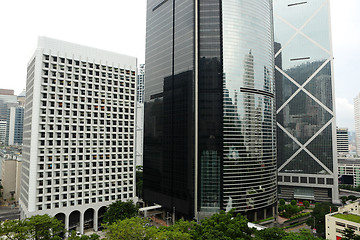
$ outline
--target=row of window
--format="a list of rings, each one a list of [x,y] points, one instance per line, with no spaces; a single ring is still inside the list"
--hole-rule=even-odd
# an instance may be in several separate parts
[[[312,177],[306,178],[308,177],[303,177],[291,176],[293,177],[287,176],[278,176],[278,181],[281,182],[285,182],[302,183],[319,184],[325,184],[325,179],[327,185],[333,185],[334,180],[332,179],[334,178],[318,178]],[[317,178],[317,183],[316,181]]]

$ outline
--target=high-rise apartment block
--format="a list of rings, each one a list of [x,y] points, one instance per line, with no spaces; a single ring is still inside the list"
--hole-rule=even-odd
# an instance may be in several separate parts
[[[7,119],[8,108],[12,106],[17,106],[17,97],[18,96],[14,95],[14,90],[8,89],[0,89],[0,120],[2,120],[6,121]]]
[[[144,200],[160,204],[171,213],[188,218],[202,218],[227,208],[234,208],[245,215],[251,220],[273,216],[277,200],[276,179],[275,98],[274,100],[272,0],[258,0],[200,1],[196,0],[170,1],[147,0],[147,11],[145,110],[144,151]]]
[[[312,0],[304,1],[282,0],[274,0],[274,20],[276,96],[277,108],[277,147],[279,198],[338,202],[336,146],[336,124],[335,119],[333,77],[332,71],[333,65],[333,57],[331,41],[329,0]]]
[[[20,203],[22,219],[37,214],[48,214],[64,221],[67,229],[76,229],[83,233],[84,228],[93,228],[97,230],[107,205],[117,200],[135,199],[135,158],[136,88],[137,62],[136,58],[43,37],[40,36],[37,50],[28,64],[24,127],[23,161]]]
[[[348,128],[336,128],[337,144],[337,151],[338,155],[345,155],[349,154],[349,141]]]

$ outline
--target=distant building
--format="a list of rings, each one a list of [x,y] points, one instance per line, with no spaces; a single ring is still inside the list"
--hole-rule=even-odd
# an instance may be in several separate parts
[[[135,190],[135,145],[136,123],[136,86],[137,58],[40,36],[37,50],[28,63],[25,110],[22,171],[20,205],[22,219],[39,214],[49,214],[63,221],[67,230],[76,230],[83,233],[84,229],[91,228],[96,231],[100,225],[107,206],[117,200],[125,201],[131,199],[136,201]]]
[[[343,179],[351,179],[348,177],[351,177],[352,181],[354,187],[359,186],[360,186],[360,158],[348,157],[343,157],[339,156],[338,159],[338,175],[342,181],[341,177],[344,176]],[[347,184],[347,182],[344,182],[340,181],[339,183]]]
[[[338,155],[345,155],[349,154],[349,141],[348,128],[338,128],[336,129],[337,143],[337,151]]]
[[[6,132],[5,144],[8,145],[22,145],[23,139],[23,129],[24,123],[23,125],[24,119],[24,107],[22,106],[20,107],[10,107],[8,110],[8,114]]]
[[[137,106],[136,110],[137,112],[136,133],[136,165],[139,166],[143,166],[143,156],[144,124],[144,100],[145,68],[145,64],[140,64],[139,71],[138,69],[137,90]]]
[[[274,0],[274,20],[276,99],[277,113],[277,155],[279,198],[324,201],[338,203],[338,187],[336,143],[336,127],[333,80],[333,56],[331,43],[330,14],[330,0],[321,1],[315,0],[296,2],[292,0]]]
[[[20,192],[20,184],[21,170],[22,164],[21,155],[11,154],[5,154],[2,158],[2,164],[1,162],[2,170],[1,181],[3,188],[3,199],[5,199],[8,201],[17,201],[19,200]]]
[[[7,121],[5,120],[0,120],[0,144],[5,144],[6,135]]]
[[[360,92],[354,99],[354,109],[355,127],[355,135],[356,147],[356,151],[357,155],[360,155]]]
[[[14,90],[6,89],[0,89],[0,120],[2,120],[6,121],[7,119],[8,108],[12,106],[17,106],[17,97],[18,96],[14,95]]]
[[[338,240],[344,237],[343,233],[346,228],[354,231],[355,235],[360,235],[360,204],[357,200],[356,202],[346,205],[342,207],[339,207],[337,212],[327,214],[325,217],[325,226],[326,234],[325,238],[331,240]]]

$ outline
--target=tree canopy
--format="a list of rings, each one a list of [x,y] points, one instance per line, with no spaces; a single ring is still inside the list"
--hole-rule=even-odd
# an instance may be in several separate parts
[[[123,220],[129,218],[136,217],[138,214],[138,207],[134,204],[132,200],[129,200],[125,202],[123,202],[119,200],[108,206],[103,218],[104,222],[104,223],[111,224],[119,220]]]

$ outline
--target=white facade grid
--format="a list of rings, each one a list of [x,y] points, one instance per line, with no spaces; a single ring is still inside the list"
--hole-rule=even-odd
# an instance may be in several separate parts
[[[337,149],[338,155],[345,155],[349,153],[349,142],[348,129],[346,128],[337,128]]]
[[[23,217],[46,213],[52,215],[62,212],[68,215],[74,210],[82,211],[91,208],[96,210],[117,200],[135,199],[135,161],[136,105],[136,58],[108,52],[47,38],[40,38],[38,48],[33,59],[28,66],[28,75],[24,127],[24,148],[23,153],[24,159],[20,203]]]

